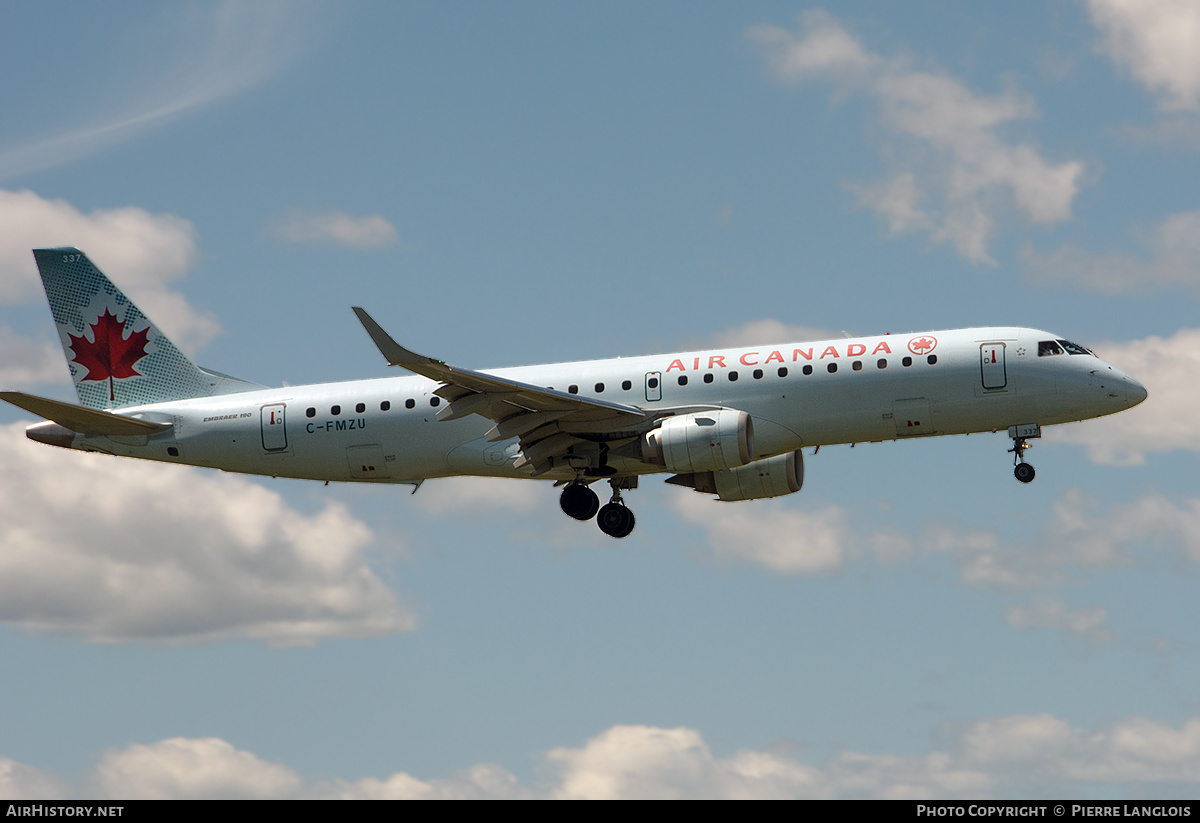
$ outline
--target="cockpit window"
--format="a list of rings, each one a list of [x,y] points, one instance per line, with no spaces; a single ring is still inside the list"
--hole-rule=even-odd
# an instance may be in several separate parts
[[[1076,355],[1090,355],[1095,356],[1094,353],[1085,347],[1078,345],[1066,340],[1059,340],[1057,341],[1069,354]]]
[[[1038,357],[1044,356],[1059,355],[1063,354],[1064,352],[1057,342],[1053,340],[1048,340],[1044,341],[1040,341],[1038,345]]]

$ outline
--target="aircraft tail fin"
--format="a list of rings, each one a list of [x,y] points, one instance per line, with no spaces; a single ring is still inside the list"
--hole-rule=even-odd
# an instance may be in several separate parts
[[[254,390],[264,387],[199,367],[183,354],[81,251],[71,246],[33,251],[80,403],[90,409],[104,409]]]

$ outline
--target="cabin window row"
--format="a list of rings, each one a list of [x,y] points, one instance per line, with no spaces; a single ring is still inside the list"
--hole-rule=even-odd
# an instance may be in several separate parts
[[[341,405],[336,404],[329,407],[329,414],[332,416],[339,416],[343,410]],[[380,402],[379,407],[380,411],[389,411],[391,408],[391,401],[385,400]],[[366,409],[366,404],[360,402],[355,405],[354,412],[360,414],[365,413]],[[441,402],[441,398],[434,396],[430,398],[429,403],[431,407],[435,407],[439,406]],[[308,407],[306,410],[306,416],[312,418],[316,416],[318,410],[314,407]],[[410,398],[405,401],[405,408],[410,409],[416,408],[416,401]]]
[[[337,404],[330,406],[329,414],[336,417],[342,413],[342,407]],[[703,383],[710,384],[715,381],[714,373],[710,372],[703,375]],[[727,377],[729,382],[736,382],[739,378],[739,371],[729,371]],[[765,375],[763,369],[756,369],[751,373],[754,380],[762,379]],[[598,381],[593,387],[595,394],[604,393],[605,384]],[[876,364],[878,370],[886,369],[888,365],[887,358],[880,358]],[[434,408],[440,405],[441,399],[435,395],[429,398],[429,405]],[[851,367],[855,371],[860,371],[864,368],[862,360],[854,360]],[[366,410],[366,404],[359,402],[354,407],[355,413],[363,414]],[[830,362],[826,368],[829,373],[836,373],[838,369],[838,362]],[[788,376],[790,370],[786,367],[779,367],[777,371],[778,376],[783,378]],[[907,367],[913,365],[913,357],[906,356],[901,359],[902,366]],[[626,391],[632,390],[632,381],[626,380],[621,382],[621,390]],[[406,409],[415,409],[416,401],[412,398],[407,398],[404,405]],[[807,364],[802,367],[803,375],[811,375],[814,370],[812,364]],[[679,386],[688,385],[689,379],[687,375],[680,375],[677,379]],[[379,405],[380,411],[389,411],[391,407],[390,401],[384,400]],[[314,407],[308,407],[305,416],[311,418],[316,416],[318,410]],[[927,364],[934,365],[938,360],[937,355],[931,354],[926,357]],[[578,394],[580,388],[576,383],[567,387],[570,394]],[[652,383],[651,388],[657,388],[657,380],[651,377]]]
[[[882,370],[888,368],[888,360],[884,358],[879,358],[876,363],[877,369]],[[863,368],[863,360],[854,360],[851,365],[852,370],[860,372]],[[826,367],[828,373],[836,373],[839,367],[837,362],[829,362]],[[903,367],[909,367],[913,365],[913,358],[905,355],[900,362]],[[801,370],[804,375],[812,375],[815,368],[810,364],[805,364]],[[688,384],[690,378],[686,375],[680,375],[677,379],[678,385],[683,386]],[[788,376],[790,370],[786,367],[779,367],[777,371],[778,376],[782,378]],[[738,371],[731,371],[727,374],[729,382],[736,382],[739,377]],[[703,382],[707,384],[714,382],[714,374],[710,372],[703,375]],[[937,355],[931,354],[925,358],[929,365],[935,365],[938,361]],[[752,374],[754,379],[762,379],[764,371],[756,368]]]

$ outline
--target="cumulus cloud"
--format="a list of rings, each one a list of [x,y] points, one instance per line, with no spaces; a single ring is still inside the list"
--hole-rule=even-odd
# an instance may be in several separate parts
[[[313,515],[290,508],[278,494],[240,477],[178,466],[57,449],[27,441],[21,424],[0,427],[0,522],[4,522],[5,552],[0,557],[0,621],[31,632],[59,634],[94,642],[204,642],[236,638],[258,639],[274,646],[310,644],[327,637],[383,635],[412,629],[413,619],[370,568],[363,554],[372,534],[341,505],[329,504]]]
[[[1073,609],[1059,600],[1047,599],[1028,604],[1015,606],[1006,614],[1006,622],[1017,629],[1026,630],[1049,628],[1084,636],[1094,643],[1106,643],[1112,639],[1111,633],[1103,627],[1106,616],[1106,610],[1102,608],[1082,609]]]
[[[132,745],[123,749],[106,751],[93,771],[91,782],[97,796],[111,798],[127,798],[144,800],[189,799],[270,799],[296,796],[303,784],[300,777],[288,767],[265,762],[251,753],[237,749],[227,742],[216,738],[193,739],[173,738],[149,745]]]
[[[1100,50],[1131,75],[1157,98],[1160,108],[1167,111],[1200,109],[1200,54],[1194,46],[1200,39],[1200,7],[1188,0],[1088,0],[1088,8],[1092,21],[1103,37]]]
[[[0,364],[0,387],[7,389],[31,388],[44,383],[64,383],[69,377],[69,371],[65,363],[61,346],[57,342],[37,341],[21,336],[6,326],[0,326],[0,350],[5,354]],[[47,313],[47,325],[51,321]]]
[[[537,797],[535,792],[521,785],[515,776],[506,770],[493,764],[480,764],[443,779],[422,780],[405,773],[396,773],[384,779],[366,778],[350,783],[336,784],[332,790],[316,791],[317,796],[331,796],[340,799],[411,800],[496,799],[533,799]]]
[[[1042,253],[1026,249],[1022,256],[1027,269],[1036,282],[1053,285],[1063,283],[1082,287],[1109,294],[1146,291],[1181,286],[1195,289],[1200,287],[1200,210],[1174,214],[1142,235],[1141,242],[1147,252],[1141,257],[1121,253],[1095,254],[1076,246],[1065,246],[1051,252]]]
[[[543,780],[536,786],[524,786],[511,772],[495,764],[478,764],[444,778],[424,779],[402,772],[354,781],[303,778],[287,765],[267,762],[218,738],[179,738],[107,751],[86,778],[83,793],[62,780],[9,760],[0,759],[0,783],[7,797],[103,796],[140,799],[285,798],[460,799],[505,798],[606,799],[884,798],[893,799],[1064,796],[1086,793],[1191,795],[1200,783],[1200,718],[1189,718],[1176,727],[1134,715],[1094,729],[1084,729],[1050,713],[980,718],[947,735],[945,745],[922,754],[892,754],[842,749],[818,764],[774,751],[743,749],[724,757],[714,753],[698,730],[640,725],[616,725],[575,747],[557,747],[543,754]]]
[[[0,795],[9,800],[58,799],[68,797],[69,787],[66,782],[50,774],[0,756]]]
[[[1195,375],[1200,372],[1200,329],[1183,329],[1168,338],[1154,336],[1127,342],[1099,343],[1096,350],[1108,361],[1134,377],[1147,388],[1149,398],[1138,406],[1116,415],[1049,430],[1048,436],[1057,442],[1066,442],[1085,446],[1092,461],[1104,464],[1143,464],[1147,455],[1177,450],[1200,451],[1200,428],[1194,423],[1194,411],[1200,402],[1200,387],[1196,386]]]
[[[783,323],[774,319],[762,319],[747,322],[718,332],[696,346],[707,348],[725,348],[791,341],[818,340],[835,338],[840,335],[819,327]]]
[[[380,215],[354,216],[338,211],[318,214],[293,213],[275,221],[271,227],[274,235],[285,242],[305,244],[331,244],[359,250],[382,248],[394,244],[397,240],[397,232],[390,222]]]
[[[45,302],[31,248],[73,246],[80,248],[181,347],[192,352],[220,332],[219,322],[210,314],[201,314],[187,304],[183,296],[168,287],[192,266],[197,252],[192,223],[171,214],[151,214],[135,207],[100,209],[84,214],[64,200],[44,199],[32,191],[0,191],[0,224],[6,227],[0,234],[0,303]]]
[[[961,255],[975,263],[993,263],[986,248],[1005,209],[1013,209],[1035,224],[1049,225],[1069,219],[1084,168],[1080,161],[1054,163],[1045,159],[1031,143],[1007,140],[1000,131],[1011,123],[1035,117],[1036,109],[1030,97],[1011,89],[996,95],[977,95],[948,73],[915,68],[909,59],[872,54],[829,13],[814,9],[801,15],[796,33],[770,25],[751,28],[747,36],[758,45],[772,74],[783,82],[831,80],[840,96],[864,94],[875,102],[881,122],[894,138],[888,152],[897,168],[885,182],[847,184],[861,205],[878,213],[894,233],[924,232],[936,243],[950,243]]]
[[[669,506],[686,521],[702,527],[717,559],[748,562],[782,574],[806,574],[830,572],[840,568],[859,540],[850,527],[847,512],[840,507],[830,505],[814,509],[800,509],[778,500],[749,501],[734,503],[714,503],[712,496],[680,491],[672,495]]]
[[[304,10],[295,3],[277,2],[246,3],[229,0],[212,6],[190,8],[183,19],[147,18],[147,25],[160,27],[145,32],[146,43],[171,43],[163,64],[138,68],[135,75],[147,79],[145,85],[133,88],[124,83],[117,84],[94,119],[81,118],[78,113],[91,101],[71,101],[80,90],[72,87],[58,90],[65,109],[77,114],[71,128],[61,133],[45,135],[25,143],[0,148],[0,180],[65,164],[161,127],[185,115],[255,87],[275,75],[297,55],[306,27]],[[133,52],[126,50],[114,58],[119,62]],[[106,66],[109,61],[101,58],[95,65]],[[97,48],[95,40],[88,47]]]
[[[547,497],[547,484],[521,479],[474,477],[456,477],[431,480],[423,484],[413,501],[416,507],[428,513],[438,515],[454,512],[471,513],[480,511],[491,517],[496,511],[525,513],[543,505]]]

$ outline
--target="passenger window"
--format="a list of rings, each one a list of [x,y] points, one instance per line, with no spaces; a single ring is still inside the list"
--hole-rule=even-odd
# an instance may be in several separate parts
[[[739,376],[737,371],[732,371],[728,373],[728,378],[730,382],[736,382]]]
[[[356,413],[364,413],[366,407],[364,403],[358,403],[355,407]]]
[[[860,371],[862,368],[862,361],[855,360],[853,363],[852,367],[854,371]]]
[[[604,392],[605,384],[601,382],[595,384],[594,389],[596,393],[600,393]]]
[[[707,384],[711,384],[714,378],[712,373],[706,373],[703,378],[703,381]]]
[[[405,407],[408,409],[413,409],[415,406],[415,400],[411,398],[405,400]]]
[[[788,376],[788,369],[785,367],[780,367],[778,370],[778,376],[783,378]]]
[[[630,380],[626,380],[622,382],[622,390],[627,391],[631,390],[632,384]]]
[[[832,374],[837,372],[838,366],[836,362],[832,362],[827,365],[827,371]]]
[[[380,407],[381,411],[389,411],[391,406],[390,401],[386,400],[381,402]]]
[[[927,355],[927,363],[930,365],[935,365],[938,360],[937,355],[933,354]]]
[[[430,403],[431,407],[436,407],[440,404],[441,400],[438,396],[434,396],[430,398]]]
[[[901,362],[904,367],[910,367],[912,364],[912,358],[908,356],[903,357]]]
[[[331,408],[330,413],[335,416],[340,414],[341,409],[340,405],[333,405]]]
[[[688,376],[678,376],[678,385],[683,386],[687,385],[688,381]]]
[[[578,394],[578,386],[573,384],[568,387],[568,392],[571,394]]]
[[[659,380],[655,377],[651,377],[647,382],[648,387],[651,389],[657,389],[659,385]]]
[[[310,418],[315,417],[316,413],[316,409],[312,407],[306,408],[306,416]]]
[[[878,369],[886,369],[888,361],[884,358],[880,358],[877,362]]]
[[[753,373],[753,377],[757,380],[762,378],[764,373],[761,369],[755,369]]]
[[[803,366],[802,371],[804,375],[811,375],[813,372],[813,367],[807,364]]]

